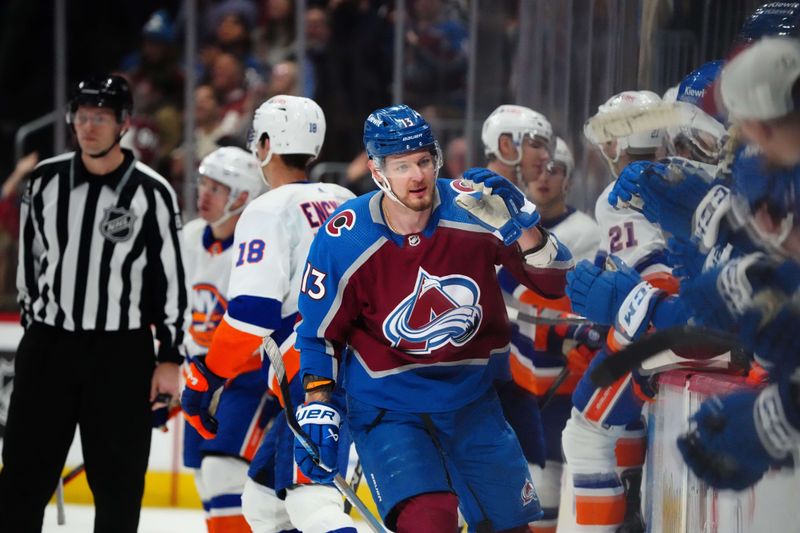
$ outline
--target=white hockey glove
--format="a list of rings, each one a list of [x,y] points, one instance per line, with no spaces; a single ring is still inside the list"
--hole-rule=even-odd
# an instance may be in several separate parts
[[[482,226],[490,230],[508,246],[519,238],[523,230],[531,228],[539,222],[540,218],[535,205],[526,199],[524,194],[509,180],[485,168],[473,168],[464,172],[461,183],[473,191],[460,193],[455,200],[456,204],[467,211],[470,216]]]

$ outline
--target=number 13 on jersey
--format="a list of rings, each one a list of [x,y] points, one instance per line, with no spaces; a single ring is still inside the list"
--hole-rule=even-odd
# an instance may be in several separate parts
[[[326,293],[326,289],[323,283],[327,275],[327,274],[318,270],[312,266],[310,262],[307,262],[301,282],[300,292],[315,300],[319,300],[325,297]]]

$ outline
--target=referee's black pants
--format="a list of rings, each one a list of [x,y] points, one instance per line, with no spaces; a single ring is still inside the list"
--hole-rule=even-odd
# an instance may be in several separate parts
[[[55,490],[77,425],[79,425],[87,479],[95,500],[95,533],[137,531],[151,438],[150,384],[155,362],[152,333],[147,329],[115,332],[72,332],[35,323],[24,334],[15,358],[15,375],[2,451],[3,467],[0,473],[0,532],[24,533],[41,531],[44,509]]]

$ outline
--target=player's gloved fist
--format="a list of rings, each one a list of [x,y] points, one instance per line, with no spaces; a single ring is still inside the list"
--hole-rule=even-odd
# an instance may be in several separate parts
[[[649,221],[659,224],[663,230],[667,231],[678,237],[688,240],[693,234],[693,217],[702,201],[712,188],[711,179],[706,172],[683,159],[670,159],[668,164],[661,163],[653,164],[639,178],[639,193],[643,201],[642,212]]]
[[[742,317],[752,309],[768,312],[777,309],[785,299],[777,272],[776,265],[762,254],[758,253],[733,259],[720,267],[711,269],[694,278],[685,280],[681,285],[680,298],[698,324],[721,330],[734,331]]]
[[[300,437],[295,439],[294,451],[295,461],[302,472],[313,481],[319,483],[331,483],[337,473],[338,444],[341,415],[337,408],[330,404],[322,402],[311,402],[298,407],[296,411],[296,417],[303,431],[308,437],[308,442],[304,442]]]
[[[216,435],[218,425],[217,421],[209,411],[213,396],[218,389],[224,385],[225,379],[216,375],[205,366],[205,356],[191,358],[190,362],[184,373],[186,384],[181,395],[181,407],[185,418],[189,424],[197,430],[200,435],[207,439],[213,439]]]
[[[619,308],[628,294],[641,280],[640,275],[618,258],[614,256],[610,256],[611,263],[618,269],[614,271],[604,271],[587,260],[579,261],[574,270],[566,273],[567,283],[566,292],[571,302],[573,310],[577,313],[586,317],[593,322],[604,325],[613,325]]]
[[[641,175],[650,166],[654,164],[650,161],[636,161],[629,164],[623,169],[608,195],[607,200],[612,207],[624,207],[632,202],[633,197],[639,195],[639,180]]]
[[[672,274],[679,278],[688,278],[695,277],[701,274],[706,260],[706,254],[702,253],[694,242],[674,237],[668,239],[667,261],[673,267]]]
[[[713,397],[705,401],[691,420],[696,424],[690,432],[678,438],[678,447],[687,464],[698,477],[715,488],[724,489],[742,490],[756,483],[772,465],[786,457],[774,449],[767,436],[776,429],[774,423],[783,424],[780,420],[764,420],[760,414],[763,404],[770,401],[776,386],[766,388],[760,395],[756,391],[739,392],[723,397]]]
[[[460,193],[455,200],[456,204],[467,211],[470,216],[485,228],[497,233],[507,246],[519,239],[523,230],[530,228],[537,224],[541,218],[535,207],[515,185],[505,178],[485,168],[472,168],[464,172],[461,182],[463,186],[473,190]]]

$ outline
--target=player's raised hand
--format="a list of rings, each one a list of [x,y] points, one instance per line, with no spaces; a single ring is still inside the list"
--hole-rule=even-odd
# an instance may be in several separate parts
[[[642,212],[649,221],[659,224],[663,230],[667,231],[680,238],[687,240],[695,233],[695,229],[706,220],[705,216],[695,217],[696,211],[706,212],[717,207],[714,194],[706,198],[712,191],[711,177],[703,170],[693,165],[687,160],[672,158],[667,164],[661,163],[652,164],[639,177],[638,182],[640,195],[643,201]]]
[[[460,193],[455,200],[460,207],[466,210],[474,220],[500,237],[507,246],[518,239],[524,230],[533,227],[541,219],[535,207],[515,185],[505,178],[485,168],[472,168],[464,172],[461,183],[473,191]]]
[[[794,285],[783,280],[781,273],[790,266],[779,265],[759,252],[741,257],[728,262],[722,266],[711,269],[694,278],[684,279],[681,285],[680,298],[698,324],[725,331],[733,331],[738,329],[738,324],[745,315],[755,310],[763,315],[765,321],[769,320],[780,306],[786,301],[787,295],[795,291]]]
[[[613,325],[620,307],[630,291],[641,281],[641,277],[636,271],[614,256],[609,257],[617,269],[616,271],[604,271],[587,260],[579,261],[574,270],[566,273],[567,281],[566,293],[571,302],[573,311],[598,324],[607,325]]]
[[[650,161],[634,161],[625,167],[617,179],[608,195],[607,200],[612,207],[626,207],[631,204],[635,196],[639,197],[639,182],[641,174],[646,171],[648,167],[655,164]]]
[[[296,411],[297,420],[303,431],[317,450],[309,450],[300,438],[295,438],[294,453],[296,463],[302,472],[312,480],[318,483],[332,483],[337,471],[339,429],[341,425],[341,414],[335,406],[326,402],[310,402],[298,407]]]
[[[206,439],[213,439],[216,435],[218,425],[217,421],[210,412],[210,408],[214,394],[225,383],[225,379],[216,375],[205,366],[205,356],[192,358],[188,367],[185,372],[186,385],[181,396],[181,405],[185,419],[193,427]]]

